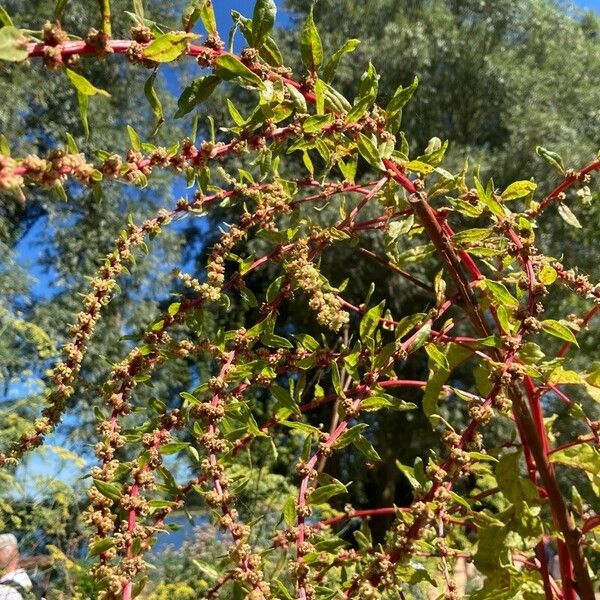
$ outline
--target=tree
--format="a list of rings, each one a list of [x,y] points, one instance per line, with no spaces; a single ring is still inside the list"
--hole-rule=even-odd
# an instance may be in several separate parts
[[[26,202],[30,187],[59,189],[66,179],[96,190],[112,179],[143,186],[163,169],[185,175],[196,195],[161,209],[140,224],[129,219],[90,284],[53,373],[42,414],[0,457],[0,464],[10,467],[28,451],[41,445],[69,410],[78,380],[86,377],[88,344],[118,289],[118,281],[141,251],[176,218],[192,218],[225,208],[232,217],[211,249],[201,278],[182,272],[174,301],[150,315],[138,305],[147,325],[142,335],[130,335],[131,349],[111,370],[99,391],[97,463],[91,470],[88,515],[93,583],[97,597],[131,599],[144,589],[144,558],[167,515],[199,495],[213,521],[231,540],[217,571],[201,567],[214,581],[209,595],[230,592],[248,597],[314,598],[395,595],[438,577],[450,597],[457,597],[451,567],[458,552],[471,556],[486,579],[474,597],[517,596],[524,590],[552,599],[556,585],[544,563],[547,537],[557,542],[563,597],[592,599],[593,589],[585,553],[600,521],[583,502],[597,502],[598,420],[574,399],[581,395],[597,398],[598,373],[588,360],[582,369],[569,356],[595,315],[600,292],[589,280],[545,253],[535,228],[555,204],[574,225],[566,195],[585,188],[600,165],[597,155],[577,170],[566,170],[559,154],[538,147],[538,154],[562,175],[558,186],[541,195],[532,179],[518,179],[498,190],[484,176],[441,168],[449,144],[434,137],[416,157],[400,128],[403,109],[414,94],[417,84],[397,88],[383,107],[377,104],[379,75],[369,64],[351,101],[329,84],[337,56],[326,60],[311,10],[299,36],[304,78],[297,82],[283,65],[271,34],[276,8],[270,0],[258,0],[251,20],[237,19],[249,47],[237,54],[222,49],[210,1],[192,4],[183,16],[184,31],[160,30],[142,14],[139,2],[131,40],[112,37],[110,3],[102,0],[98,16],[102,29],[85,40],[68,41],[60,23],[46,26],[42,43],[7,22],[0,32],[1,59],[18,62],[42,57],[63,69],[76,91],[83,123],[90,112],[88,97],[109,93],[71,64],[76,53],[100,62],[113,53],[154,68],[192,57],[207,71],[188,84],[178,101],[178,115],[190,112],[221,85],[244,88],[255,103],[247,117],[228,102],[229,119],[217,130],[209,119],[208,137],[159,146],[129,128],[130,149],[124,157],[111,151],[89,156],[67,135],[63,151],[23,157],[2,146],[0,185]],[[430,452],[427,461],[396,465],[414,489],[407,507],[340,508],[338,499],[351,484],[342,467],[338,478],[329,473],[330,455],[353,446],[370,464],[381,460],[371,434],[384,420],[369,415],[420,410],[445,450]],[[365,297],[352,287],[352,261],[328,275],[321,267],[332,248],[345,248],[349,257],[370,253],[375,238],[388,254],[373,257],[393,277],[400,277],[429,294],[407,311],[393,303],[386,290],[370,288]],[[184,363],[210,370],[182,392],[177,406],[159,386],[151,393],[154,372]],[[587,430],[556,446],[552,420],[545,419],[543,399],[552,394],[573,407],[562,419]],[[272,490],[258,520],[249,520],[238,506],[247,488],[263,478]],[[272,460],[255,460],[267,451],[292,453],[298,475],[293,493],[286,492],[288,482],[272,471]],[[555,319],[553,301],[567,292],[594,304],[579,316]],[[590,488],[573,494],[570,507],[555,472],[564,466],[589,478]],[[306,421],[304,413],[333,403],[336,417],[328,430]],[[366,518],[395,516],[380,544],[374,544]],[[245,304],[244,322],[232,329],[220,326],[232,304]],[[355,519],[363,521],[352,548],[337,527]],[[432,277],[423,280],[399,265],[406,253]],[[480,432],[494,419],[508,431],[498,443]],[[187,482],[175,470],[181,452],[192,458],[193,472]],[[299,309],[314,315],[311,330],[289,326]],[[258,297],[251,289],[253,275],[265,271],[272,281]],[[421,379],[406,378],[406,363],[420,368],[426,355],[430,372]],[[463,406],[470,420],[464,430],[452,410],[443,412],[442,405]],[[418,405],[397,397],[398,390],[422,390]],[[191,29],[200,19],[208,35],[200,45]],[[219,160],[236,155],[245,168],[233,170]],[[154,94],[146,87],[150,107],[158,108]],[[514,561],[525,561],[528,570],[515,570]],[[482,493],[470,496],[473,481]],[[469,374],[455,378],[458,367]],[[476,531],[474,542],[464,529]]]

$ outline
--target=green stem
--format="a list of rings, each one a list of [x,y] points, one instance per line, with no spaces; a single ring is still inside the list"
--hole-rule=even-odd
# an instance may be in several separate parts
[[[111,17],[110,0],[98,0],[100,5],[101,15],[101,28],[102,32],[109,40],[112,36]]]

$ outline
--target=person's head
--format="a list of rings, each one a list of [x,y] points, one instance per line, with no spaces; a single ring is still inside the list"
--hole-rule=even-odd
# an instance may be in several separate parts
[[[0,534],[0,574],[10,572],[16,570],[19,566],[19,553],[17,539],[13,534]]]

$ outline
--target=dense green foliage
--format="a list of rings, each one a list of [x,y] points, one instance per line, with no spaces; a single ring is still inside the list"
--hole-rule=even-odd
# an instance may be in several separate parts
[[[40,446],[67,414],[79,428],[94,413],[97,425],[96,457],[86,516],[90,570],[55,549],[70,596],[128,599],[142,591],[143,558],[171,512],[198,506],[224,534],[206,533],[172,562],[164,555],[160,573],[146,589],[151,598],[212,596],[325,598],[426,593],[427,585],[439,585],[449,599],[460,594],[451,570],[458,557],[471,556],[485,580],[473,597],[553,597],[552,586],[560,585],[565,598],[592,598],[584,552],[595,565],[598,495],[598,373],[584,352],[571,359],[571,346],[595,339],[586,330],[596,311],[598,288],[571,267],[587,264],[581,252],[568,253],[560,264],[561,244],[538,233],[557,229],[545,219],[555,208],[568,226],[582,228],[575,214],[593,210],[590,175],[600,166],[591,149],[598,127],[596,112],[580,125],[589,107],[597,106],[592,90],[559,112],[568,81],[559,81],[550,95],[538,74],[521,77],[511,67],[534,55],[534,38],[509,27],[525,13],[469,3],[413,3],[398,22],[389,19],[390,8],[347,4],[344,18],[324,2],[315,16],[330,24],[325,49],[311,12],[300,28],[301,79],[292,79],[272,38],[274,4],[258,0],[252,18],[235,17],[249,47],[236,55],[223,50],[209,2],[197,1],[183,14],[183,32],[172,14],[160,15],[136,1],[130,40],[119,2],[99,2],[102,11],[78,11],[78,20],[69,22],[70,8],[39,33],[15,28],[7,15],[0,33],[0,58],[14,63],[1,74],[13,87],[39,92],[39,105],[6,104],[0,162],[0,184],[8,196],[2,208],[7,254],[4,273],[14,292],[3,297],[3,376],[12,405],[3,436],[6,486],[15,482],[10,470],[26,451]],[[550,67],[560,58],[562,30],[582,54],[575,66],[590,78],[594,72],[594,21],[577,24],[539,2],[522,2],[538,31],[552,30],[542,45]],[[43,213],[59,290],[30,303],[30,284],[8,254]],[[559,154],[538,147],[540,183],[547,184],[552,167],[561,183],[544,197],[522,164],[536,143],[567,138],[568,156],[589,160],[581,170],[566,169]],[[338,19],[357,32],[382,18],[377,68],[368,63],[359,81],[349,73],[347,51],[361,59],[375,41],[345,43]],[[156,84],[169,62],[187,62],[180,72],[187,81],[174,109]],[[1,510],[7,528],[38,531],[43,512],[25,524],[7,496]],[[556,585],[543,567],[544,538],[558,546],[563,579]],[[541,127],[514,97],[534,91],[548,103]],[[77,495],[48,491],[48,511],[76,514]],[[402,63],[411,76],[397,75],[395,43],[410,49],[417,64]],[[74,326],[65,326],[81,301],[75,294],[104,252],[107,257],[86,287]],[[197,244],[186,256],[191,272],[172,273],[181,262],[178,239]],[[191,191],[170,203],[169,176],[182,179]],[[435,134],[447,133],[458,142],[446,159],[447,143],[422,131],[422,115]],[[199,127],[193,112],[229,95]],[[455,93],[461,76],[475,83],[469,103]],[[492,160],[488,169],[462,167],[465,154]],[[415,71],[425,83],[408,108],[418,84],[390,87],[393,80],[411,81]],[[212,235],[203,227],[167,226],[174,220],[194,221],[206,217]],[[38,127],[40,110],[67,116]],[[205,30],[204,46],[189,32],[197,20]],[[47,534],[61,541],[72,524]],[[511,93],[489,93],[500,79]],[[69,41],[64,31],[81,35],[87,41]],[[568,480],[576,481],[580,492],[563,489]],[[550,417],[559,400],[570,407]],[[128,86],[114,86],[117,76],[127,77]],[[204,73],[196,74],[189,57],[194,57]],[[105,32],[85,32],[94,23]]]

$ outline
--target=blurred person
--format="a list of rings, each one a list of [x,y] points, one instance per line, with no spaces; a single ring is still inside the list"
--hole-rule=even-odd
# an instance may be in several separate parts
[[[0,600],[28,600],[35,597],[31,580],[24,569],[20,568],[20,558],[17,539],[13,534],[0,534]]]

